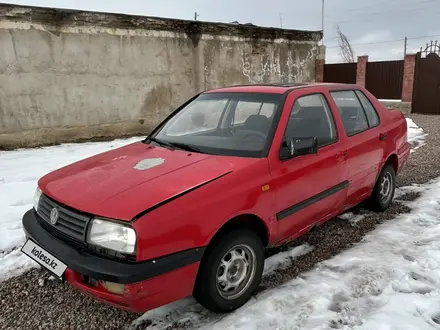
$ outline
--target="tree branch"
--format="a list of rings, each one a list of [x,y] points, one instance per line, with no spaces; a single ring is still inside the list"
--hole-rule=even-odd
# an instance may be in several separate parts
[[[350,42],[347,37],[341,30],[339,26],[337,24],[338,42],[340,50],[340,54],[344,62],[349,63],[354,63],[355,61],[355,54]]]

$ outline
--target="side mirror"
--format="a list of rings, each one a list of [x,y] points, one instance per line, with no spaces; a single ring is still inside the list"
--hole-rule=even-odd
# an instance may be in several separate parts
[[[285,160],[290,159],[296,156],[306,155],[311,154],[318,154],[318,143],[316,137],[309,137],[307,138],[293,138],[288,141],[284,141],[281,147],[280,152],[280,159]]]

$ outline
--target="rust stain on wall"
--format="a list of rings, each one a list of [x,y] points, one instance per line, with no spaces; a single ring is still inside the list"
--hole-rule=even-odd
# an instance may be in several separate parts
[[[152,117],[157,117],[161,118],[163,115],[164,109],[171,110],[172,108],[172,98],[173,100],[171,89],[170,87],[163,85],[159,85],[154,87],[147,93],[142,106],[141,114],[147,118]]]

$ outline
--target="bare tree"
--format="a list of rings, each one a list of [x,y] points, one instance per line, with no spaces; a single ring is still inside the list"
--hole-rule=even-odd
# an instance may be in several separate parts
[[[340,49],[340,54],[342,58],[345,63],[354,63],[355,61],[355,55],[352,47],[351,46],[350,42],[347,37],[341,30],[339,26],[340,25],[337,25],[338,41]]]

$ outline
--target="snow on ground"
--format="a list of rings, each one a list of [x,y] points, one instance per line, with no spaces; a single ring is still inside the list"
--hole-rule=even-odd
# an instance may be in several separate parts
[[[356,208],[357,213],[350,212],[344,213],[337,217],[341,219],[349,221],[349,222],[352,226],[356,226],[358,222],[363,221],[366,217],[366,216],[370,215],[375,212],[373,212],[367,209],[361,208],[357,209]]]
[[[303,244],[303,245],[292,248],[285,252],[281,252],[266,259],[263,272],[263,275],[268,275],[277,269],[283,268],[283,264],[289,261],[298,257],[306,254],[312,251],[313,247],[307,244]]]
[[[379,99],[380,102],[389,102],[396,103],[400,103],[403,101],[400,99]]]
[[[408,129],[408,140],[412,145],[412,152],[425,144],[426,133],[424,133],[423,129],[417,126],[412,119],[408,118],[406,118]]]

